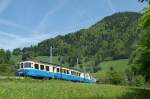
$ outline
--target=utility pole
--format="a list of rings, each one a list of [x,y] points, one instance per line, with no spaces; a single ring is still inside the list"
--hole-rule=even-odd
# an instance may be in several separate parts
[[[54,62],[52,60],[52,56],[53,58],[52,53],[53,49],[51,45],[50,48],[50,63]]]
[[[79,61],[77,57],[77,66],[79,66]]]
[[[58,48],[53,48],[51,45],[49,48],[50,62],[51,64],[53,61],[53,50],[58,50]]]

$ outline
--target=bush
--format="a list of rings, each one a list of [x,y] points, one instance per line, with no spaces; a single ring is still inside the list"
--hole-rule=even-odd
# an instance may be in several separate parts
[[[108,74],[109,80],[111,84],[116,84],[116,85],[120,84],[124,84],[125,80],[125,78],[123,74],[124,73],[113,71],[112,71],[108,72]]]
[[[144,86],[145,78],[141,75],[139,75],[135,77],[135,85],[138,87]]]

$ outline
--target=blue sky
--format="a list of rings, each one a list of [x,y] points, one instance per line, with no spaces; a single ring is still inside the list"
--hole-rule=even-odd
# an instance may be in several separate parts
[[[0,48],[6,49],[10,49],[11,50],[18,47],[23,48],[21,47],[26,47],[32,45],[34,45],[41,41],[45,39],[54,37],[58,35],[64,35],[70,32],[76,31],[83,28],[87,28],[93,24],[100,20],[106,16],[110,15],[116,12],[129,11],[140,12],[146,4],[142,4],[137,2],[139,0],[0,0]]]

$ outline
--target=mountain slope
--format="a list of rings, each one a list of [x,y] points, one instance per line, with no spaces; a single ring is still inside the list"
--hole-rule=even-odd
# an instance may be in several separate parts
[[[81,67],[83,66],[81,65],[88,66],[92,66],[96,67],[100,62],[106,60],[123,59],[128,58],[130,55],[139,38],[139,35],[142,31],[138,30],[137,23],[138,19],[141,15],[137,13],[133,12],[124,12],[122,13],[116,13],[110,16],[106,17],[102,20],[98,22],[94,25],[92,26],[88,29],[83,29],[79,31],[72,33],[70,33],[64,36],[56,36],[58,37],[48,39],[41,42],[36,46],[28,48],[24,48],[23,51],[23,55],[29,56],[25,54],[28,52],[32,56],[48,56],[49,54],[49,50],[50,46],[52,46],[56,48],[58,48],[53,51],[53,55],[58,56],[62,56],[60,57],[59,58],[59,62],[60,60],[62,64],[72,66],[76,63],[76,58],[79,58],[79,62]]]

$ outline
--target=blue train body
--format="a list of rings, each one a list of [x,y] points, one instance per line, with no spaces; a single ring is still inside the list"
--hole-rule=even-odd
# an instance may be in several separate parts
[[[74,81],[78,82],[91,83],[96,83],[96,79],[92,77],[87,73],[83,73],[78,71],[66,68],[52,64],[45,64],[32,61],[23,61],[25,62],[21,62],[20,65],[20,69],[17,70],[16,74],[19,76],[25,76],[32,77],[41,78],[45,78],[50,79],[48,78],[60,79]]]

